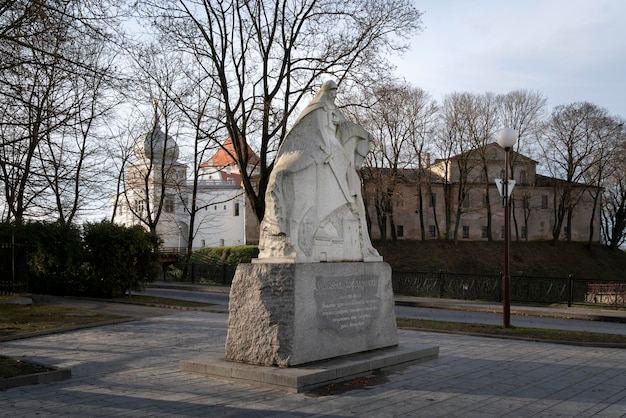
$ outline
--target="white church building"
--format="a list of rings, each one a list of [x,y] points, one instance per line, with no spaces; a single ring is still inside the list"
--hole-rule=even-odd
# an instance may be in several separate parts
[[[179,162],[179,148],[174,138],[164,133],[157,123],[153,130],[137,139],[134,148],[134,158],[125,171],[124,189],[113,203],[113,222],[128,226],[137,224],[149,229],[150,222],[156,226],[156,232],[162,240],[162,250],[168,252],[184,252],[188,245],[188,239],[192,238],[192,250],[207,247],[241,245],[246,244],[246,199],[241,182],[241,176],[237,165],[233,159],[234,149],[230,138],[206,161],[201,164],[196,189],[195,217],[193,230],[190,236],[190,227],[193,180],[188,177],[187,166]],[[250,148],[249,170],[253,170],[259,159]],[[158,222],[154,221],[159,213]]]

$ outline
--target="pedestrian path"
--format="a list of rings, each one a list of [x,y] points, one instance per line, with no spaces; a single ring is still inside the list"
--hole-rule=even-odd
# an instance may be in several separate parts
[[[552,416],[609,417],[626,417],[626,350],[622,349],[573,346],[422,332],[400,331],[401,341],[440,346],[438,359],[407,367],[397,372],[370,379],[370,386],[344,391],[341,387],[319,393],[291,394],[281,391],[225,382],[179,371],[179,361],[223,352],[227,329],[227,315],[208,312],[183,311],[150,317],[137,321],[1,343],[0,354],[27,359],[72,370],[72,378],[61,382],[16,388],[0,392],[0,417],[180,417],[203,416],[254,417],[544,417]]]

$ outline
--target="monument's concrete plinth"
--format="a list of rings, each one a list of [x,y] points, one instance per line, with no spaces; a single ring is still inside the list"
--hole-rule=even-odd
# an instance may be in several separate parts
[[[243,264],[239,266],[231,287],[229,310],[229,323],[226,344],[226,360],[256,365],[289,367],[398,345],[390,266],[383,262],[347,262],[343,263],[265,263]]]
[[[344,381],[378,372],[393,371],[414,364],[436,358],[439,352],[439,347],[422,344],[409,344],[400,342],[398,346],[345,356],[295,367],[282,367],[262,366],[226,361],[223,355],[211,355],[179,362],[182,371],[204,375],[213,378],[265,387],[273,388],[295,393],[306,392],[325,385]]]

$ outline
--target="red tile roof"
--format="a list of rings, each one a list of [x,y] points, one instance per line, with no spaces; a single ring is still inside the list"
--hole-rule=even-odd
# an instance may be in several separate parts
[[[211,157],[200,166],[205,167],[225,167],[231,165],[235,165],[236,163],[232,156],[236,155],[232,139],[229,137],[213,156]],[[248,165],[256,165],[260,161],[258,156],[257,156],[247,143],[246,145],[248,156]]]

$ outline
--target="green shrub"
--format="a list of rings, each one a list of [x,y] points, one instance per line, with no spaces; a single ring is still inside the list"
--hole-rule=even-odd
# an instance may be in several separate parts
[[[203,248],[194,252],[191,256],[190,261],[192,263],[221,264],[236,265],[242,263],[250,263],[251,259],[257,257],[259,252],[257,245],[247,245],[243,246],[233,246],[211,247]]]
[[[97,223],[88,223],[84,225],[84,241],[86,252],[86,259],[87,271],[84,280],[85,292],[92,296],[105,297],[119,297],[127,292],[141,290],[146,283],[152,281],[159,275],[158,250],[160,240],[155,234],[147,232],[139,226],[127,228],[105,221]]]
[[[156,235],[148,232],[139,226],[128,228],[104,221],[85,224],[82,230],[77,225],[48,222],[31,222],[21,225],[5,223],[0,225],[0,239],[4,242],[23,242],[26,248],[25,256],[28,273],[29,291],[33,293],[64,295],[78,295],[98,297],[110,297],[121,296],[127,292],[141,289],[145,283],[156,279],[160,271],[158,260],[158,249],[160,241]],[[0,269],[0,271],[10,271],[10,266]]]
[[[79,285],[83,272],[84,250],[82,246],[80,229],[72,224],[63,224],[56,222],[32,222],[16,227],[16,232],[27,242],[27,260],[29,276],[29,292],[62,295],[75,295],[79,293]]]

